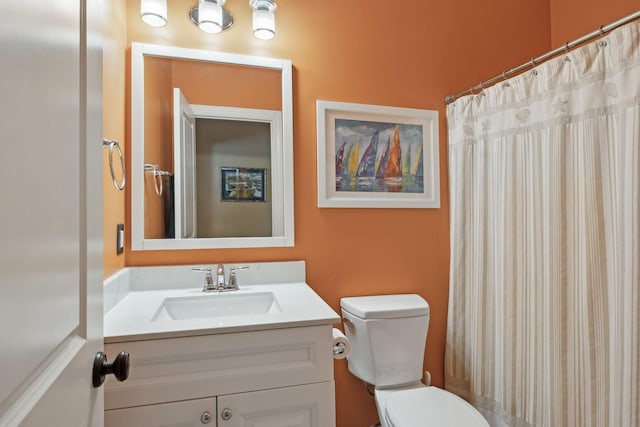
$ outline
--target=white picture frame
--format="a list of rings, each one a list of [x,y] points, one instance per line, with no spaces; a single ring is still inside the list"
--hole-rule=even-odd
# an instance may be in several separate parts
[[[316,105],[317,121],[317,153],[318,207],[324,208],[440,208],[439,175],[438,111],[318,100]]]

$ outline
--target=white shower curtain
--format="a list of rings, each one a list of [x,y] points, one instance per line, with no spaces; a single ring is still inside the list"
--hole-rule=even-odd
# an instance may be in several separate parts
[[[541,65],[524,74],[484,90],[484,94],[462,98],[448,106],[451,228],[451,279],[445,365],[446,388],[471,401],[488,418],[492,426],[607,427],[640,427],[640,282],[639,275],[640,205],[640,25],[634,22],[590,44]]]

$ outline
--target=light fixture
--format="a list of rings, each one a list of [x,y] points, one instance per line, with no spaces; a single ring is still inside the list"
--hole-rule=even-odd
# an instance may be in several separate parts
[[[274,13],[277,7],[275,0],[250,0],[250,4],[253,9],[253,33],[256,38],[263,40],[269,40],[275,38],[275,18]]]
[[[166,0],[141,0],[141,17],[142,21],[151,26],[158,27],[162,27],[166,25],[167,21],[167,4]]]
[[[190,10],[189,15],[191,22],[198,26],[203,31],[209,33],[219,33],[230,28],[234,22],[234,18],[223,6],[227,0],[199,0],[199,4]]]
[[[191,22],[204,32],[209,33],[219,33],[232,27],[234,23],[234,16],[224,8],[226,0],[198,0],[198,4],[189,10],[189,17]],[[250,6],[253,10],[253,34],[257,39],[268,40],[275,38],[275,12],[277,5],[275,0],[249,0]],[[150,26],[159,27],[165,26],[167,22],[167,0],[141,0],[141,19]]]

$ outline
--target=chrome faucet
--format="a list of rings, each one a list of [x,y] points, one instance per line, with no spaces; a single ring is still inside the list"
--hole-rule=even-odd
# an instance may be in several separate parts
[[[220,292],[225,290],[224,279],[224,270],[222,270],[222,286],[220,286],[219,279],[219,275],[218,278],[218,283],[214,284],[212,272],[212,268],[208,267],[194,267],[191,271],[198,272],[205,272],[205,282],[202,291],[205,292],[211,292],[216,291]],[[220,268],[218,268],[218,275],[220,274]]]
[[[222,291],[226,290],[225,279],[224,265],[222,264],[218,264],[216,272],[216,290]]]
[[[246,270],[250,266],[231,267],[229,282],[225,284],[225,279],[224,264],[218,264],[216,270],[216,279],[214,284],[212,271],[212,267],[196,267],[192,268],[192,271],[199,272],[205,272],[205,283],[202,290],[204,292],[223,292],[227,291],[238,290],[238,284],[236,271]]]

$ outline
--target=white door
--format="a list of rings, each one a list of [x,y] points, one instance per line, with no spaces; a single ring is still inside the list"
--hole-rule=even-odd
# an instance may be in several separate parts
[[[0,426],[42,426],[63,427],[103,426],[103,392],[92,387],[91,372],[95,352],[102,348],[102,268],[101,137],[102,93],[101,0],[70,1],[66,0],[1,0],[0,5],[0,91],[3,101],[0,108]]]
[[[196,173],[196,133],[195,117],[191,107],[179,88],[174,88],[174,167],[175,233],[175,238],[193,238],[197,237]]]

